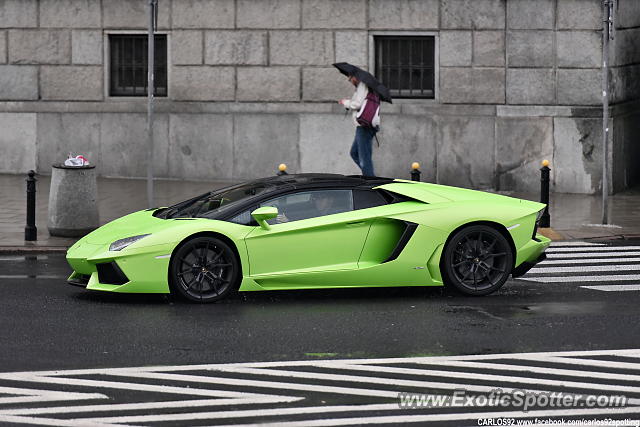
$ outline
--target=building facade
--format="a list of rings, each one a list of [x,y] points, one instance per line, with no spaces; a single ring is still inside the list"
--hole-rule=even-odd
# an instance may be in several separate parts
[[[290,172],[359,173],[348,154],[355,126],[336,100],[351,96],[354,88],[330,64],[345,61],[371,70],[393,91],[394,104],[383,104],[380,146],[373,149],[377,175],[407,178],[412,161],[420,161],[424,180],[462,187],[535,192],[539,187],[539,163],[544,159],[551,161],[553,190],[560,192],[595,193],[601,190],[602,172],[602,0],[159,0],[156,65],[155,176],[168,178],[237,180],[273,174],[279,163],[287,163]],[[30,169],[50,174],[51,164],[65,160],[69,152],[82,153],[98,166],[100,176],[145,177],[148,156],[146,130],[146,56],[147,0],[0,0],[0,173],[23,173]],[[616,29],[610,56],[611,104],[610,187],[615,192],[639,183],[640,131],[640,0],[618,0],[615,12]]]

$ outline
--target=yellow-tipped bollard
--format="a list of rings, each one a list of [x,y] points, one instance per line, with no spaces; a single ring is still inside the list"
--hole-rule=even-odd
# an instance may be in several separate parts
[[[541,163],[542,165],[541,170],[541,189],[540,202],[545,204],[546,206],[540,218],[539,219],[538,226],[542,228],[550,228],[550,223],[549,204],[550,200],[549,196],[550,190],[550,170],[549,166],[548,166],[550,162],[545,158]]]
[[[278,166],[279,173],[278,171],[277,175],[280,176],[289,174],[286,171],[287,167],[286,164],[282,163]]]
[[[421,173],[419,169],[420,165],[418,162],[413,162],[411,166],[412,169],[411,174],[411,180],[414,181],[420,181],[420,177]]]

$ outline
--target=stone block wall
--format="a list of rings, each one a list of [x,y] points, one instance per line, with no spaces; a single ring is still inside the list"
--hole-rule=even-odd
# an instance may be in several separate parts
[[[400,100],[383,106],[381,146],[373,151],[378,175],[408,177],[410,162],[421,161],[424,179],[449,185],[537,192],[539,161],[550,159],[555,191],[597,193],[601,180],[601,1],[592,0],[159,0],[158,27],[168,37],[168,97],[157,99],[155,170],[158,177],[190,179],[245,179],[272,173],[278,163],[286,162],[292,172],[359,172],[347,154],[355,129],[335,100],[352,95],[353,88],[330,64],[345,61],[367,68],[373,66],[372,35],[414,32],[436,36],[437,65],[436,98],[432,100]],[[147,22],[146,1],[131,0],[0,0],[0,148],[6,155],[0,162],[0,172],[21,173],[32,166],[47,174],[51,163],[62,159],[69,151],[84,152],[97,163],[102,176],[145,176],[146,166],[146,99],[108,97],[108,36],[111,32],[146,32]],[[640,182],[634,163],[640,159],[640,151],[634,143],[640,111],[640,2],[622,0],[616,15],[616,39],[611,43],[612,121],[612,189],[619,190]]]
[[[614,102],[622,102],[640,99],[640,2],[634,1],[619,2],[614,39],[612,45],[611,71],[612,95]]]

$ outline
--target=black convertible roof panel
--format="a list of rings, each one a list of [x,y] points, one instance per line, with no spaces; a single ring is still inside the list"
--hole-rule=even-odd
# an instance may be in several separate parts
[[[285,186],[292,186],[296,188],[315,187],[347,186],[352,187],[362,186],[367,187],[371,187],[388,183],[393,182],[392,178],[372,177],[367,177],[355,175],[351,175],[312,173],[304,174],[291,174],[262,178],[251,181],[251,183],[262,183],[266,185],[272,185],[276,187]]]

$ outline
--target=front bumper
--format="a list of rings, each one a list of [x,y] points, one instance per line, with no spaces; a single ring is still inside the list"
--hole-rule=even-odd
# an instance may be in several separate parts
[[[121,251],[108,251],[108,245],[97,245],[83,242],[79,245],[75,245],[67,252],[67,261],[74,271],[67,281],[71,285],[83,287],[89,290],[95,290],[126,293],[169,293],[168,279],[169,255],[172,249],[167,245],[162,245],[138,248],[128,248]]]

